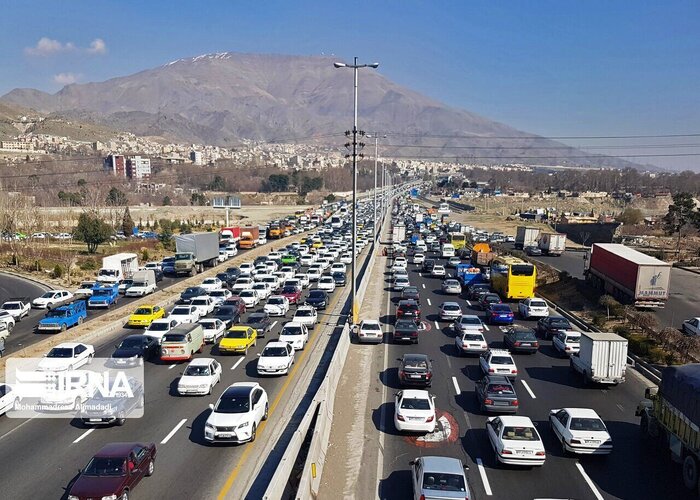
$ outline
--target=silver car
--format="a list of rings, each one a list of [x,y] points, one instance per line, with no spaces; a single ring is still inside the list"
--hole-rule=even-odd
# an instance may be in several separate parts
[[[437,500],[472,498],[464,472],[469,468],[458,459],[449,457],[431,456],[421,456],[410,462],[412,468],[413,498],[415,500],[426,498]]]
[[[452,321],[461,317],[462,316],[462,312],[461,308],[457,302],[443,302],[440,308],[440,319],[444,321]]]
[[[459,281],[455,279],[445,279],[442,284],[442,292],[445,294],[454,294],[458,295],[461,294],[461,285]]]

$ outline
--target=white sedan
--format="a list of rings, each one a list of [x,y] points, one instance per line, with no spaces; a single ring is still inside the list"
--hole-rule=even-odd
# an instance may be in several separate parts
[[[260,302],[260,298],[257,291],[251,288],[243,290],[239,293],[239,298],[243,301],[247,309],[253,308]]]
[[[508,465],[543,466],[546,458],[545,448],[541,438],[530,418],[523,416],[501,416],[487,418],[486,431],[497,461]]]
[[[594,410],[579,408],[564,408],[550,410],[549,420],[554,433],[561,444],[564,454],[570,453],[581,454],[607,454],[611,453],[613,446],[612,440],[603,421]]]
[[[529,298],[519,302],[518,307],[518,311],[521,317],[525,319],[530,318],[540,318],[549,316],[549,308],[547,304],[544,300],[536,298]]]
[[[202,326],[204,334],[204,341],[207,343],[216,343],[224,334],[226,330],[226,324],[219,319],[215,318],[203,318],[197,322]]]
[[[291,343],[280,341],[271,341],[265,347],[262,352],[258,354],[257,369],[258,375],[287,375],[295,361],[295,350]]]
[[[205,278],[200,285],[200,287],[208,291],[214,290],[216,289],[220,289],[224,286],[222,281],[219,278],[213,277],[209,278]]]
[[[248,289],[252,286],[254,282],[252,278],[248,277],[238,278],[230,289],[234,293],[247,289]]]
[[[432,433],[435,429],[437,420],[434,402],[434,397],[424,390],[404,390],[398,392],[395,397],[395,405],[394,422],[396,429],[400,432],[406,431]]]
[[[37,369],[43,371],[56,371],[73,370],[87,364],[90,364],[95,355],[95,351],[94,346],[87,344],[71,342],[64,342],[52,348],[39,363]]]
[[[214,299],[208,296],[200,296],[192,299],[189,305],[197,308],[198,313],[201,318],[213,312],[216,305]]]
[[[323,271],[321,267],[310,267],[307,272],[310,281],[318,281],[321,277],[323,275]]]
[[[304,305],[299,307],[296,311],[292,321],[305,325],[309,328],[314,328],[317,322],[318,318],[316,310],[313,306]]]
[[[213,290],[209,292],[209,296],[214,301],[215,307],[221,306],[226,300],[232,296],[232,292],[225,288],[221,289]]]
[[[55,305],[69,301],[73,298],[73,294],[66,290],[54,290],[46,292],[41,296],[32,301],[32,307],[37,308],[44,308],[49,309]]]
[[[580,352],[580,345],[581,333],[576,331],[568,330],[560,331],[552,338],[552,345],[561,355],[568,356]]]
[[[425,255],[421,253],[417,253],[413,255],[413,264],[421,264],[423,263],[425,259]]]
[[[318,281],[317,288],[326,292],[331,293],[335,291],[336,287],[335,281],[333,277],[328,276],[324,276]]]
[[[4,414],[9,410],[13,409],[20,400],[19,396],[13,389],[10,385],[2,383],[4,384],[0,384],[0,415]]]
[[[179,395],[206,395],[211,394],[213,387],[220,382],[222,374],[222,367],[218,361],[210,358],[199,358],[192,360],[183,373],[178,382],[177,389]]]
[[[260,300],[264,300],[268,298],[272,293],[272,289],[269,283],[261,282],[257,282],[250,288],[257,292]]]
[[[168,318],[177,320],[179,324],[190,323],[196,323],[200,318],[199,311],[197,307],[190,305],[178,305],[173,308],[169,313]]]
[[[431,272],[431,276],[434,277],[445,277],[446,275],[446,271],[444,266],[440,265],[435,265],[432,270]]]
[[[295,321],[287,323],[283,326],[279,336],[280,341],[288,343],[296,350],[303,350],[309,339],[308,329],[306,325]]]
[[[383,332],[379,321],[375,320],[362,320],[357,333],[359,342],[364,343],[362,342],[383,343]]]
[[[272,316],[284,316],[288,313],[290,306],[289,300],[287,297],[279,295],[272,295],[267,301],[264,307],[263,311]]]

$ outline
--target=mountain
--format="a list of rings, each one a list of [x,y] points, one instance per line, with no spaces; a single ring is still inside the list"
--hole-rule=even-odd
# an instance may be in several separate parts
[[[349,69],[334,69],[333,58],[231,53],[227,52],[177,60],[159,67],[97,83],[71,84],[53,95],[33,89],[15,89],[0,98],[0,102],[11,103],[60,116],[87,121],[148,136],[162,136],[175,141],[235,146],[243,139],[284,142],[321,135],[327,144],[338,144],[342,139],[336,135],[352,127],[352,75]],[[466,159],[476,156],[476,162],[497,163],[508,161],[536,164],[565,164],[624,166],[632,164],[615,158],[574,158],[589,154],[513,128],[467,111],[453,108],[392,82],[375,70],[361,70],[360,74],[359,101],[360,130],[385,130],[395,148],[383,150],[394,155],[431,158]]]

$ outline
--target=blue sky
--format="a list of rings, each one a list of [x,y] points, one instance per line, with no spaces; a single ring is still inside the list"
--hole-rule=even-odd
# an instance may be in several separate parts
[[[450,104],[543,136],[662,134],[699,133],[700,123],[700,4],[697,0],[656,2],[639,0],[593,1],[417,1],[407,0],[338,2],[324,1],[210,1],[4,0],[0,36],[0,95],[16,87],[31,87],[53,92],[61,88],[61,83],[99,81],[149,68],[178,58],[212,52],[231,51],[309,55],[332,54],[347,60],[356,55],[365,61],[379,61],[381,72],[394,81]],[[693,168],[700,158],[653,159],[656,164]],[[602,140],[566,141],[572,144],[608,144]],[[680,152],[700,152],[700,148],[686,148]],[[676,142],[694,142],[691,137]]]

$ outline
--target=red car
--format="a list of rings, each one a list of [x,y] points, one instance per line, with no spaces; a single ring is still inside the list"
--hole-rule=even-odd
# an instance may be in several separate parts
[[[301,291],[296,287],[292,286],[288,286],[283,288],[281,295],[287,298],[290,304],[298,304],[301,298]]]
[[[246,308],[247,309],[245,304],[241,298],[237,296],[232,296],[225,301],[224,304],[227,305],[233,306],[238,308],[238,311],[240,315],[242,315],[246,312]]]
[[[127,499],[131,492],[144,476],[151,476],[154,471],[154,464],[156,456],[156,448],[155,443],[144,444],[138,443],[111,443],[106,445],[97,453],[93,457],[70,488],[67,500],[80,500],[110,498]]]

